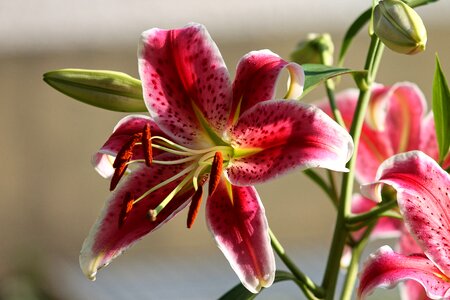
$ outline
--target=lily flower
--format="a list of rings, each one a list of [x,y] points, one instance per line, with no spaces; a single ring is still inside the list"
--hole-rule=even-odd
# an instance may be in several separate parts
[[[356,179],[362,184],[374,181],[377,170],[382,162],[396,154],[413,150],[421,150],[436,160],[438,159],[438,149],[432,112],[427,113],[427,103],[422,92],[415,84],[407,82],[401,82],[390,86],[384,86],[380,84],[374,86],[363,125],[356,165]],[[343,118],[346,128],[350,127],[357,104],[359,91],[355,89],[348,89],[336,95],[336,104]],[[400,236],[402,232],[403,223],[399,220],[382,216],[378,221],[371,234],[370,239],[375,239]],[[377,204],[361,195],[354,195],[352,203],[352,213],[359,213],[367,212]],[[331,111],[327,102],[323,101],[318,105],[331,117]],[[450,166],[449,157],[444,163],[444,167]],[[353,236],[357,238],[361,235],[357,233]]]
[[[427,109],[427,103],[423,94],[416,84],[405,82],[401,82],[390,86],[378,84],[373,87],[372,94],[363,125],[356,165],[356,179],[362,184],[372,182],[381,163],[390,157],[396,154],[413,150],[420,150],[437,159],[438,151],[434,129],[434,121],[431,112],[426,115]],[[336,104],[344,120],[346,127],[350,127],[358,100],[358,89],[349,89],[336,94]],[[331,116],[331,111],[327,102],[322,101],[318,106]]]
[[[404,253],[397,253],[387,246],[380,248],[376,253],[372,254],[362,270],[358,296],[363,299],[377,287],[391,288],[400,282],[405,280],[414,281],[422,286],[427,295],[413,294],[410,289],[405,299],[449,299],[450,295],[450,200],[449,196],[450,188],[450,175],[439,166],[434,159],[419,151],[411,151],[406,153],[396,155],[384,162],[379,169],[374,183],[362,187],[363,194],[377,201],[381,201],[381,189],[385,184],[393,187],[397,193],[397,202],[405,223],[406,228],[416,243],[404,240],[400,242]]]
[[[98,269],[105,265],[140,238],[158,228],[190,204],[186,226],[191,227],[200,208],[204,184],[208,183],[206,210],[206,221],[214,239],[245,287],[255,293],[273,283],[275,270],[274,254],[271,248],[267,221],[262,203],[252,184],[264,182],[295,168],[320,167],[338,171],[346,171],[345,164],[352,154],[353,142],[349,134],[318,108],[291,100],[274,100],[276,83],[282,70],[289,70],[290,78],[286,99],[296,99],[303,91],[304,73],[299,65],[287,62],[268,50],[250,52],[240,60],[234,82],[230,82],[229,75],[220,53],[204,27],[198,24],[190,24],[184,28],[171,30],[151,29],[142,34],[139,50],[139,71],[143,86],[143,94],[150,116],[131,115],[121,120],[106,143],[94,157],[94,163],[99,173],[107,177],[112,175],[111,186],[113,192],[83,245],[80,257],[80,265],[87,277],[94,280]]]

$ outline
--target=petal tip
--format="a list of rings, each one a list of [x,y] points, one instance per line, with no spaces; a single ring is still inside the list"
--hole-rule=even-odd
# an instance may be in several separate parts
[[[92,255],[86,255],[85,253],[81,252],[79,259],[79,263],[82,271],[86,278],[92,281],[96,281],[96,275],[99,268],[102,267],[101,262],[103,260],[103,256],[104,255],[100,254],[95,257],[90,256]]]

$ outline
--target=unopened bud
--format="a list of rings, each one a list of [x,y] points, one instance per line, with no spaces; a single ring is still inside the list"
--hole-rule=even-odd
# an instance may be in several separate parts
[[[44,81],[57,90],[75,99],[85,103],[109,110],[125,112],[140,112],[147,111],[143,98],[141,81],[121,72],[97,70],[73,69],[62,69],[45,73],[43,77]]]
[[[299,64],[323,64],[329,66],[333,65],[333,60],[334,46],[330,35],[326,33],[321,34],[309,33],[306,40],[302,41],[297,45],[295,50],[291,55],[291,60]]]
[[[427,39],[426,29],[421,18],[411,7],[399,0],[385,0],[379,2],[379,4],[374,8],[373,23],[375,33],[382,42],[393,51],[404,54],[415,54],[425,50]]]

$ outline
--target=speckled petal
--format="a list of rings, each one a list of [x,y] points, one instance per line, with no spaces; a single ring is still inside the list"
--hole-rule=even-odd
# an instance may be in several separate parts
[[[243,285],[250,291],[254,293],[259,292],[262,287],[269,287],[273,282],[275,274],[275,264],[274,255],[272,250],[268,233],[268,226],[264,208],[254,187],[250,186],[246,187],[241,187],[233,186],[223,178],[222,178],[214,194],[208,199],[206,207],[206,218],[208,226],[218,246],[221,250],[240,279]]]
[[[239,114],[243,113],[259,102],[274,99],[277,82],[284,69],[289,71],[290,78],[286,95],[286,99],[296,99],[303,93],[304,75],[303,68],[299,65],[295,63],[290,63],[284,60],[276,54],[268,50],[261,50],[251,52],[242,57],[238,65],[236,73],[236,77],[233,83],[233,113],[239,106]]]
[[[247,185],[265,181],[294,168],[304,169],[314,167],[319,167],[339,171],[346,171],[345,165],[353,152],[353,143],[349,134],[322,111],[314,106],[303,104],[293,100],[272,100],[259,103],[242,115],[235,126],[231,130],[229,134],[232,141],[232,145],[240,151],[246,151],[255,153],[233,159],[227,170],[228,177],[233,184],[242,185]]]
[[[120,120],[118,124],[115,127],[112,134],[96,154],[95,153],[92,159],[92,163],[99,174],[107,179],[112,176],[114,172],[114,168],[112,166],[115,157],[124,144],[128,141],[133,134],[141,132],[146,124],[150,124],[151,131],[153,136],[159,135],[165,137],[167,136],[163,133],[152,119],[143,115],[130,115]],[[144,159],[142,145],[136,145],[133,151],[133,155],[132,159]],[[154,149],[152,154],[157,155],[161,152],[157,149]]]
[[[143,33],[138,54],[139,58],[139,71],[143,86],[144,99],[152,116],[158,124],[166,133],[179,142],[186,145],[191,145],[204,142],[203,130],[194,111],[193,106],[197,107],[211,127],[219,133],[224,130],[231,106],[231,86],[229,75],[218,48],[203,25],[193,23],[181,29],[169,30],[154,28]]]
[[[406,300],[422,300],[429,299],[426,297],[426,293],[422,285],[417,282],[412,280],[407,280],[409,281],[404,282],[399,285],[401,299]],[[419,254],[423,254],[422,250],[412,236],[411,236],[404,226],[400,238],[398,242],[398,253],[404,255]]]
[[[372,293],[374,289],[379,287],[384,288],[394,288],[399,282],[407,280],[413,280],[421,284],[427,292],[427,296],[432,299],[441,299],[450,297],[450,284],[449,279],[436,268],[430,260],[423,256],[417,255],[406,256],[396,253],[388,246],[383,246],[375,253],[370,255],[370,257],[364,265],[360,278],[360,284],[358,288],[358,295],[359,299],[363,299]]]
[[[445,274],[450,277],[450,181],[450,176],[430,157],[419,151],[412,151],[403,154],[399,154],[387,160],[380,166],[377,176],[377,182],[363,187],[362,192],[369,196],[381,197],[378,193],[382,184],[388,184],[397,190],[397,199],[400,210],[404,218],[405,225],[429,259]]]
[[[98,269],[106,265],[123,251],[145,235],[156,229],[169,220],[188,204],[195,189],[191,188],[178,195],[163,209],[154,222],[150,221],[148,214],[149,209],[154,209],[175,187],[181,179],[175,181],[157,190],[133,206],[122,226],[118,227],[124,199],[129,192],[135,200],[150,188],[180,172],[184,166],[180,165],[164,166],[154,164],[149,168],[143,163],[122,181],[106,202],[104,207],[96,222],[91,229],[83,245],[80,255],[80,265],[85,275],[90,279],[94,280]]]

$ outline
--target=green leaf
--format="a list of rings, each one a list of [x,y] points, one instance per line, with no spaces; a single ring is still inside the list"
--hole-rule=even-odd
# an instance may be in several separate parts
[[[141,81],[124,73],[112,71],[77,69],[63,69],[48,72],[43,75],[43,80],[57,90],[68,96],[85,103],[108,110],[124,112],[142,112],[147,111],[145,104],[143,100]]]
[[[370,19],[372,11],[372,7],[361,14],[351,25],[347,31],[343,39],[342,45],[340,51],[338,61],[338,65],[342,67],[344,60],[345,56],[353,39],[358,33],[361,29]]]
[[[436,54],[436,66],[434,78],[433,83],[433,90],[432,105],[434,117],[436,134],[438,144],[439,152],[439,161],[442,163],[444,159],[448,152],[450,145],[450,93],[446,78],[442,71],[439,60],[438,56]]]
[[[372,8],[370,8],[365,11],[352,23],[344,36],[338,59],[338,66],[342,66],[344,61],[345,56],[354,38],[362,28],[371,18]],[[432,2],[436,2],[439,0],[402,0],[411,7],[416,7],[425,5]]]
[[[304,91],[302,97],[312,90],[316,86],[322,82],[326,80],[340,75],[347,74],[351,74],[366,73],[366,71],[357,71],[346,68],[327,66],[319,64],[305,64],[301,66],[304,68],[305,76]]]
[[[258,294],[254,294],[247,290],[242,284],[238,284],[230,290],[225,294],[218,299],[221,300],[250,300],[255,298],[259,295]],[[288,280],[297,281],[297,280],[294,275],[288,272],[284,271],[277,270],[275,276],[275,278],[274,283]],[[262,288],[261,292],[264,290]]]

